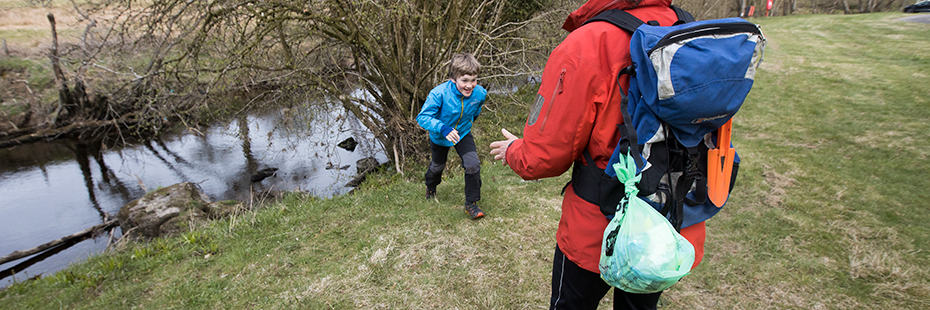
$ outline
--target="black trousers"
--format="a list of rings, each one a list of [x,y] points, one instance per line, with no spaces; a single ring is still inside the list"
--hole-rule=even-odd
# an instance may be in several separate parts
[[[568,259],[556,245],[553,264],[552,281],[552,293],[550,301],[550,310],[581,309],[588,309],[593,310],[597,309],[599,302],[611,287],[601,279],[599,274],[583,269]],[[657,305],[661,292],[650,294],[633,294],[614,288],[614,310],[625,309],[635,310],[644,309],[657,309]]]
[[[476,202],[481,199],[480,190],[481,186],[480,167],[480,161],[477,154],[476,147],[473,136],[469,133],[460,139],[459,143],[454,146],[455,150],[462,160],[462,166],[465,171],[465,196],[466,202]],[[425,183],[428,189],[435,189],[441,182],[442,174],[446,166],[448,153],[452,147],[446,147],[438,145],[430,141],[431,157],[431,162],[425,174]]]

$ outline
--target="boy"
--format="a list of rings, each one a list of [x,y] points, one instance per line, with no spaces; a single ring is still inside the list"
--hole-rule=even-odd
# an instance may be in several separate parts
[[[473,122],[479,115],[487,94],[486,90],[477,83],[477,77],[481,66],[472,54],[454,54],[450,65],[449,80],[431,90],[416,119],[419,125],[428,131],[430,139],[431,161],[425,175],[426,199],[433,199],[436,194],[436,188],[441,182],[441,177],[446,165],[449,149],[454,147],[462,161],[462,165],[465,170],[465,210],[472,219],[482,218],[485,214],[476,204],[480,199],[481,180],[480,175],[480,162],[477,155],[475,143],[470,131]]]

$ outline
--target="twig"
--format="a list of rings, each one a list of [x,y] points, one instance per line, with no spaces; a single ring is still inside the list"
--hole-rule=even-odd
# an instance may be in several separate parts
[[[402,176],[404,175],[402,169],[401,171],[400,162],[398,156],[397,144],[395,143],[391,146],[393,146],[395,166],[397,172]]]
[[[144,192],[148,192],[144,184],[144,183],[139,176],[134,174],[135,178],[136,177],[138,184],[143,191]]]
[[[12,82],[20,82],[24,84],[27,90],[30,94],[34,94],[34,93],[29,86],[28,81],[24,80],[15,80]]]
[[[113,244],[113,241],[116,227],[112,228],[111,228],[108,239],[106,249],[104,250],[105,252],[110,250],[110,249]]]

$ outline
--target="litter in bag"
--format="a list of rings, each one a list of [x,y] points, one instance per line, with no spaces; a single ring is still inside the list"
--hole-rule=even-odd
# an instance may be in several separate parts
[[[639,294],[654,293],[667,289],[689,273],[695,258],[694,248],[691,243],[677,232],[664,216],[636,195],[639,191],[636,185],[640,180],[634,160],[628,152],[624,157],[621,153],[620,161],[613,165],[619,179],[625,186],[625,196],[618,205],[616,215],[605,229],[599,266],[601,278],[612,286],[627,292]]]

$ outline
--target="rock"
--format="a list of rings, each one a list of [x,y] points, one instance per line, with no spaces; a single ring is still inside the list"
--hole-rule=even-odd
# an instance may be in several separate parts
[[[348,187],[356,187],[362,183],[366,178],[368,173],[370,173],[384,164],[379,164],[377,160],[373,157],[367,157],[357,161],[357,175],[350,181],[343,186]]]
[[[233,213],[242,208],[242,203],[227,201],[223,202],[211,203],[209,199],[195,183],[186,182],[159,189],[146,195],[123,206],[117,214],[121,227],[124,233],[131,231],[136,235],[146,238],[152,238],[175,235],[189,230],[191,224],[199,223],[211,219],[219,218]]]
[[[353,152],[356,147],[358,143],[357,142],[354,138],[350,137],[345,140],[339,143],[338,146],[347,150],[351,152]]]
[[[378,160],[373,157],[367,157],[362,159],[361,159],[356,162],[357,172],[358,174],[366,173],[368,170],[373,169],[379,166]]]
[[[276,171],[279,168],[275,168],[271,167],[273,168],[266,168],[258,171],[254,174],[252,175],[250,179],[252,183],[260,182],[266,178],[271,176],[275,176],[276,175]]]
[[[336,166],[331,162],[328,162],[325,167],[325,170],[330,170],[334,169],[345,170],[349,168],[351,166],[349,165],[345,165],[340,167]]]

